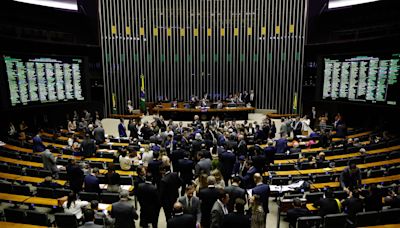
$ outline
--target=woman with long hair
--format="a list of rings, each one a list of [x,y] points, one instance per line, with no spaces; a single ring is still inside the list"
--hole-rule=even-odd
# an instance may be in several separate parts
[[[251,212],[251,227],[254,228],[265,228],[265,221],[266,223],[265,213],[263,209],[262,205],[260,201],[260,196],[258,195],[254,195],[250,198]]]
[[[63,203],[64,212],[70,214],[74,214],[78,220],[82,221],[83,217],[82,208],[86,207],[90,203],[86,201],[82,201],[78,199],[77,198],[76,193],[73,192],[68,195],[67,201]]]

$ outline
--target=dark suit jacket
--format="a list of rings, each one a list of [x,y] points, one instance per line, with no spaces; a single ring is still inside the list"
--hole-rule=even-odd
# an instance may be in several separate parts
[[[201,201],[202,225],[203,223],[208,224],[209,224],[210,220],[210,213],[212,208],[214,204],[218,198],[219,192],[215,187],[207,187],[209,188],[204,188],[199,190],[198,196]]]
[[[101,191],[100,187],[99,186],[100,183],[98,178],[96,176],[90,175],[86,175],[84,179],[84,183],[85,191],[88,192],[93,192],[100,193]]]
[[[345,209],[346,207],[346,213],[352,218],[357,214],[355,213],[362,212],[363,210],[363,200],[362,200],[359,198],[352,197],[347,199],[342,203],[342,205]]]
[[[32,140],[33,142],[33,152],[43,152],[45,150],[45,146],[42,141],[42,140],[39,136],[35,136],[35,138],[34,136]]]
[[[287,147],[287,140],[283,138],[279,139],[276,142],[276,146],[275,146],[277,151],[275,152],[278,153],[284,153],[286,151]]]
[[[87,222],[83,225],[78,227],[81,228],[102,228],[105,226],[94,224],[94,222]]]
[[[319,208],[319,214],[322,216],[329,214],[339,213],[339,210],[338,205],[336,200],[331,198],[322,198],[314,203],[314,206]]]
[[[174,172],[178,172],[180,171],[179,168],[178,162],[179,160],[184,158],[185,152],[185,150],[181,149],[175,149],[177,150],[172,150],[172,151],[169,157],[170,157],[174,171]]]
[[[265,213],[269,213],[268,205],[269,199],[270,189],[268,185],[266,184],[259,184],[261,185],[257,185],[252,189],[252,193],[253,195],[256,194],[260,196],[260,200],[262,203],[263,208]]]
[[[182,184],[181,180],[176,172],[171,172],[173,173],[168,173],[161,179],[160,186],[159,191],[160,189],[160,197],[162,205],[171,205],[176,202],[177,198],[179,197],[179,193],[178,189],[180,188]]]
[[[182,179],[185,184],[189,184],[192,182],[193,178],[194,163],[192,160],[186,159],[179,159],[178,162],[178,167],[180,174],[181,179]]]
[[[81,144],[81,148],[83,155],[83,156],[88,157],[92,157],[96,152],[96,145],[94,140],[92,139],[84,139]]]
[[[264,150],[264,152],[266,160],[266,164],[268,165],[272,163],[274,163],[274,159],[276,152],[277,151],[275,147],[266,147]]]
[[[134,228],[135,224],[134,220],[137,220],[139,217],[134,207],[129,202],[119,201],[120,202],[113,203],[110,215],[114,218],[115,218],[115,222],[114,227],[117,228]]]
[[[220,156],[220,162],[222,174],[223,175],[224,179],[228,179],[232,174],[233,168],[236,161],[236,157],[234,153],[233,155],[233,152],[224,151]]]
[[[150,223],[154,218],[158,218],[159,211],[161,206],[160,204],[160,200],[158,191],[155,185],[154,185],[150,183],[146,182],[144,183],[140,183],[138,186],[137,192],[137,196],[140,206],[140,212],[141,220],[143,220]]]
[[[148,163],[148,172],[150,172],[153,178],[153,183],[158,183],[161,177],[160,174],[160,168],[162,164],[162,161],[160,160],[153,160]]]
[[[196,227],[196,223],[193,215],[187,214],[182,214],[180,215],[176,215],[172,218],[168,220],[167,224],[167,228],[194,228]]]
[[[234,208],[235,199],[240,198],[244,200],[245,200],[245,197],[246,191],[238,186],[231,185],[226,187],[225,186],[225,190],[229,195],[229,201],[227,206],[229,211],[232,212]]]
[[[187,199],[185,196],[178,198],[178,202],[179,202],[183,205],[183,209],[185,214],[189,214],[193,215],[196,219],[196,222],[199,223],[201,222],[201,214],[200,201],[198,197],[194,196],[192,197],[191,202],[191,207],[189,207]]]
[[[231,228],[235,227],[244,228],[250,228],[250,221],[251,221],[250,217],[243,214],[238,213],[236,212],[232,212],[234,213],[230,213],[224,217],[223,222],[223,226],[221,227]]]
[[[287,213],[286,221],[288,221],[291,227],[296,227],[297,219],[297,218],[308,215],[309,211],[307,209],[303,208],[292,208],[288,210]]]
[[[104,142],[105,140],[105,130],[101,127],[96,127],[93,132],[94,139],[95,139],[97,144],[100,144]]]

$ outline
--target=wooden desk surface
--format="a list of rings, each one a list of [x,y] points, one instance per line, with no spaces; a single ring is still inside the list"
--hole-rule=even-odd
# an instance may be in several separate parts
[[[46,228],[46,226],[40,226],[27,224],[17,223],[10,222],[0,221],[0,227],[5,228]]]
[[[20,181],[32,183],[39,183],[43,182],[45,178],[35,177],[25,176],[13,174],[4,173],[0,173],[0,178],[5,179],[17,181]],[[61,185],[65,185],[66,183],[66,181],[64,180],[56,180],[54,181]]]
[[[313,169],[299,170],[279,171],[275,171],[276,176],[287,176],[292,175],[290,176],[301,175],[318,174],[322,173],[331,172],[329,173],[336,172],[340,172],[344,170],[347,166],[340,166],[342,167],[327,168]],[[358,164],[357,167],[362,169],[380,166],[395,164],[400,163],[400,158],[398,159],[386,160],[384,161],[374,162],[362,164]],[[269,175],[268,173],[267,176]]]
[[[307,205],[306,203],[306,208],[310,211],[315,211],[319,209],[315,207],[314,207],[312,203],[308,203]]]
[[[30,196],[16,195],[14,194],[0,193],[0,200],[6,201],[19,202],[21,202],[19,203],[26,201],[29,197],[30,199]]]
[[[398,146],[394,146],[380,149],[371,150],[366,152],[366,154],[373,155],[375,154],[386,153],[398,150],[400,149],[400,145],[396,145]],[[358,152],[354,153],[352,153],[340,155],[326,156],[325,159],[328,160],[333,160],[350,158],[359,156],[361,154]],[[276,160],[275,159],[274,164],[279,164],[296,163],[297,161],[297,159],[288,159],[284,160]],[[304,160],[306,159],[301,159]]]
[[[39,197],[31,197],[25,201],[25,203],[32,204],[40,205],[51,206],[61,206],[59,203],[58,199],[45,198]]]
[[[388,182],[398,180],[400,180],[400,174],[396,175],[383,177],[370,178],[364,179],[362,180],[362,184],[370,184],[375,183]],[[328,182],[324,183],[317,183],[310,185],[311,189],[321,189],[325,187],[332,187],[330,188],[336,187],[340,187],[340,183],[338,182]]]

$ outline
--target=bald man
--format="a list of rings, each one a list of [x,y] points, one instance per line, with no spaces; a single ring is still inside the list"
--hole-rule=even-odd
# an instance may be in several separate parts
[[[195,228],[196,226],[196,221],[193,215],[189,214],[184,214],[183,211],[183,206],[181,203],[177,202],[176,202],[173,207],[174,214],[173,218],[169,219],[167,223],[167,228],[183,228],[181,227],[190,228]]]
[[[263,183],[263,179],[260,173],[255,173],[253,178],[256,185],[252,190],[252,195],[256,194],[260,196],[260,200],[262,204],[264,210],[266,215],[269,212],[268,205],[270,190],[269,185]]]

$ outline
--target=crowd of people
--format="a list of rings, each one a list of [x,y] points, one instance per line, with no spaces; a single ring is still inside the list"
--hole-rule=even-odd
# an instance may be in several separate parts
[[[191,123],[184,126],[183,122],[166,121],[159,115],[152,123],[130,120],[128,126],[122,118],[118,126],[119,138],[129,140],[129,146],[120,147],[113,161],[119,164],[120,170],[136,170],[138,175],[133,178],[134,189],[132,193],[137,199],[140,205],[140,213],[128,202],[129,194],[120,187],[120,177],[112,162],[108,164],[106,177],[107,183],[107,192],[120,193],[121,201],[112,206],[110,214],[99,211],[94,211],[95,216],[99,214],[116,227],[134,227],[134,219],[140,218],[140,227],[157,226],[160,211],[162,207],[168,227],[181,227],[186,225],[192,227],[228,227],[234,224],[241,224],[245,227],[265,227],[266,217],[269,212],[268,205],[270,192],[269,185],[264,182],[262,175],[274,162],[275,154],[299,154],[298,169],[307,164],[318,168],[326,160],[323,151],[316,157],[310,156],[304,161],[299,145],[301,141],[296,137],[302,133],[302,122],[298,119],[282,119],[282,125],[279,132],[280,137],[276,140],[276,128],[274,123],[269,117],[258,123],[223,121],[216,117],[202,123],[197,115]],[[93,215],[86,219],[86,214],[81,212],[80,208],[96,205],[96,202],[80,202],[76,194],[82,191],[101,193],[98,176],[100,171],[83,162],[70,160],[66,168],[68,176],[69,187],[73,192],[63,206],[66,212],[75,214],[77,218],[91,223]],[[72,150],[74,154],[89,157],[95,156],[98,146],[106,141],[105,133],[98,116],[93,120],[86,110],[83,118],[75,117],[74,121],[80,120],[78,128],[70,127],[70,121],[68,125],[69,137],[67,150]],[[351,198],[357,198],[357,191],[361,182],[360,170],[353,164],[343,171],[340,180],[343,188],[350,193]],[[54,178],[58,178],[59,167],[55,164],[57,159],[50,151],[54,148],[44,146],[39,133],[33,138],[34,152],[43,152],[42,156],[44,167],[52,172]],[[331,135],[327,132],[313,132],[310,140],[304,145],[308,147],[317,146],[330,146]],[[295,216],[303,213],[296,199],[294,202]],[[358,145],[358,140],[349,140],[344,147]],[[83,131],[84,138],[81,142],[74,132]],[[324,203],[315,203],[323,213]],[[288,218],[292,224],[294,216],[288,213]],[[325,192],[326,198],[330,198],[329,192]],[[261,148],[260,144],[266,144],[265,148]],[[347,206],[349,200],[342,203]],[[248,143],[255,146],[248,147]]]

